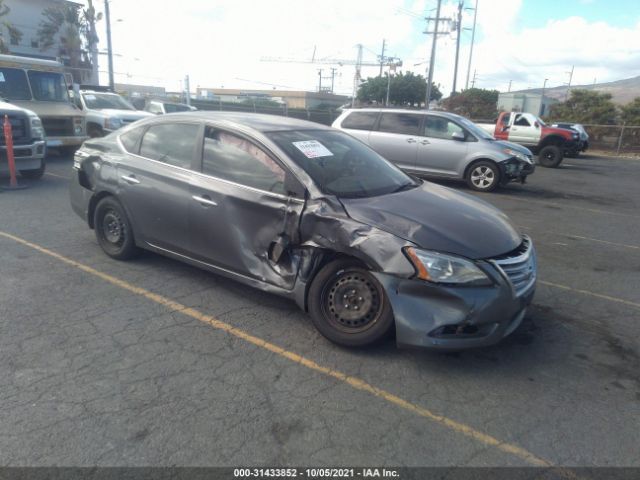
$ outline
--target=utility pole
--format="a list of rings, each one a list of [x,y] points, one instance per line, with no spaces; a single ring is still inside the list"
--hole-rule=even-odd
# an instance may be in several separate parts
[[[475,84],[477,79],[477,72],[474,68],[473,80],[472,78],[471,88],[475,88]]]
[[[477,18],[478,4],[478,0],[476,0],[474,11],[474,19],[472,33],[471,44],[469,56],[468,67],[467,72],[465,89],[467,89],[469,85],[470,71],[472,62],[472,58],[474,45],[476,28]]]
[[[331,92],[333,95],[334,91],[334,81],[337,68],[333,67],[331,69]]]
[[[189,75],[186,75],[184,80],[185,84],[186,102],[184,102],[188,105],[190,105],[191,100],[190,97],[190,80]]]
[[[352,108],[355,106],[355,102],[358,88],[360,83],[361,77],[362,58],[363,54],[363,47],[361,43],[357,45],[358,50],[355,67],[355,71],[354,80],[352,100],[351,106]]]
[[[382,77],[383,70],[383,66],[385,62],[385,53],[386,41],[387,40],[383,39],[382,47],[380,57],[380,64],[379,77]]]
[[[113,58],[112,44],[111,33],[110,12],[109,5],[109,0],[104,0],[105,8],[105,12],[106,30],[107,38],[108,60],[108,68],[109,88],[114,91],[115,85],[114,79]]]
[[[548,79],[549,78],[545,78],[544,81],[542,89],[541,98],[541,102],[538,115],[541,116],[543,115],[545,108],[544,97],[546,86]]]
[[[386,99],[385,106],[389,106],[390,86],[391,71],[391,67],[389,67],[389,70],[387,75],[388,77],[387,87],[386,94]]]
[[[453,85],[451,95],[456,93],[457,80],[458,70],[459,52],[460,46],[461,33],[462,15],[462,10],[464,5],[464,1],[460,0],[458,4],[458,8],[456,24],[457,35],[456,44],[455,62],[454,69]]]
[[[318,69],[319,84],[318,91],[318,92],[322,92],[322,73],[323,69]]]
[[[87,17],[89,25],[88,44],[90,52],[92,66],[91,79],[91,84],[95,85],[99,85],[99,69],[98,38],[95,25],[96,21],[96,12],[92,0],[87,0]]]
[[[512,82],[512,80],[509,81],[508,92],[512,91],[511,90]]]
[[[566,94],[565,97],[565,101],[568,99],[569,95],[569,91],[571,86],[573,74],[574,74],[574,65],[572,65],[571,71],[569,71],[565,73],[569,74],[569,80],[567,86]]]
[[[428,77],[426,89],[425,100],[425,109],[428,110],[429,108],[430,99],[432,87],[433,75],[435,63],[436,47],[437,42],[438,30],[440,19],[441,0],[438,0],[434,28],[433,32],[428,32],[428,30],[424,33],[433,33],[433,37],[430,60]],[[428,16],[427,21],[428,26],[428,21],[432,20],[432,18]]]

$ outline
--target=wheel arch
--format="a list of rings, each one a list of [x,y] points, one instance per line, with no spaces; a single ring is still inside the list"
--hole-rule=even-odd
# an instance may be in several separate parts
[[[545,148],[547,146],[551,145],[556,146],[562,148],[566,142],[566,141],[563,137],[553,134],[555,135],[550,135],[546,137],[540,142],[539,149]]]
[[[490,162],[494,164],[498,171],[501,176],[501,170],[497,162],[494,160],[490,158],[486,157],[481,157],[475,159],[468,164],[465,168],[463,175],[463,179],[466,179],[469,172],[474,165],[481,162]]]

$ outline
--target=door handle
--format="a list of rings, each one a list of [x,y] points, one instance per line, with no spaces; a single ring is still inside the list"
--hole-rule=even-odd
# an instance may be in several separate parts
[[[218,204],[214,201],[207,197],[203,197],[194,195],[191,198],[201,204],[203,206],[217,206]]]
[[[421,140],[423,141],[419,142],[422,145],[427,145],[431,143],[427,140]]]
[[[131,175],[132,176],[127,176],[123,175],[122,177],[121,175],[121,179],[132,185],[138,184],[141,182],[135,176]]]
[[[416,140],[412,138],[408,138],[406,141],[409,143],[416,143]]]

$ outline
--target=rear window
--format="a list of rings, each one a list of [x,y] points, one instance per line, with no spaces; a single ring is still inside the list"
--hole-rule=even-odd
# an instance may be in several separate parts
[[[342,122],[340,127],[344,128],[360,130],[372,130],[376,120],[378,116],[378,112],[351,112]]]
[[[379,125],[378,130],[383,132],[394,133],[409,135],[418,135],[420,130],[419,128],[421,119],[421,115],[417,114],[399,113],[390,113],[383,113]]]

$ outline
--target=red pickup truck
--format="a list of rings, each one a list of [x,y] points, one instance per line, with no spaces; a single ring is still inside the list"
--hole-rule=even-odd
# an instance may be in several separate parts
[[[559,166],[563,159],[565,151],[570,151],[574,150],[575,143],[579,141],[579,134],[575,131],[568,129],[547,126],[540,118],[532,114],[516,112],[501,112],[495,124],[478,124],[481,128],[490,133],[498,140],[505,140],[526,146],[538,155],[538,161],[542,166],[555,168]]]

